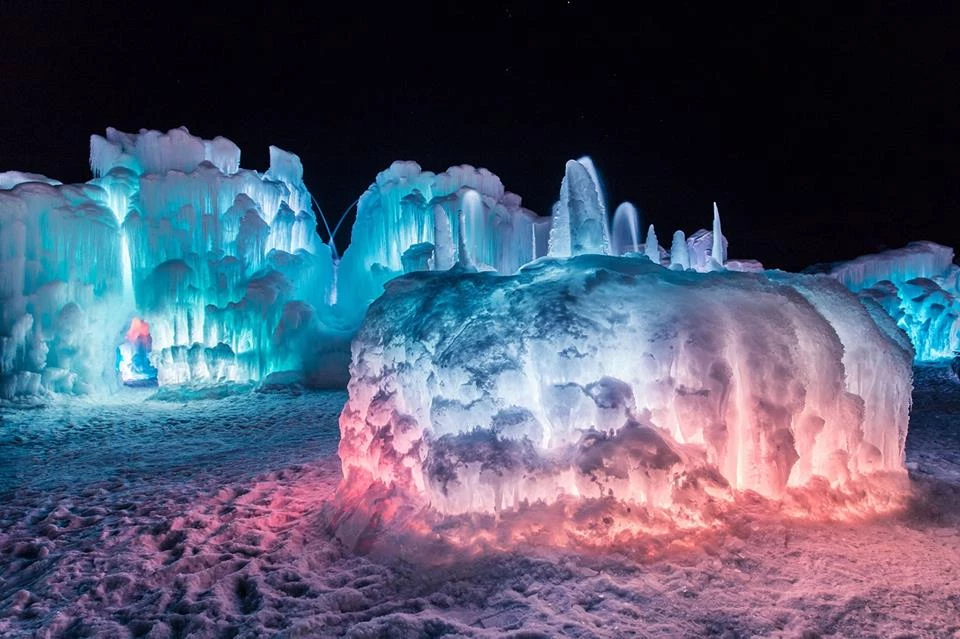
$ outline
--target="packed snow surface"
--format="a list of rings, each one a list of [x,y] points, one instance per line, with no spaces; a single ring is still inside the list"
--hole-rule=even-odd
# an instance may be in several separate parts
[[[902,248],[859,257],[850,261],[811,267],[811,271],[828,273],[864,299],[879,305],[910,336],[919,362],[953,357],[960,349],[960,267],[954,264],[954,249],[931,242],[913,242]]]
[[[325,514],[340,480],[336,422],[344,393],[257,393],[185,402],[145,400],[153,391],[124,390],[118,402],[59,400],[33,410],[0,410],[0,622],[0,636],[7,637],[529,637],[770,637],[786,639],[882,637],[950,638],[960,633],[960,611],[956,585],[960,561],[960,386],[947,367],[918,368],[907,448],[912,490],[903,513],[843,522],[788,518],[747,497],[733,504],[717,528],[675,533],[667,539],[642,538],[590,550],[523,545],[502,552],[482,543],[471,547],[435,545],[425,550],[388,536],[368,555],[349,551],[330,533]]]
[[[680,513],[736,490],[777,498],[794,488],[828,486],[842,491],[887,476],[901,476],[911,391],[912,353],[905,337],[883,313],[872,316],[856,297],[830,277],[674,271],[642,258],[583,255],[575,258],[538,260],[512,277],[470,272],[416,273],[394,280],[370,309],[353,346],[349,402],[342,413],[340,450],[346,495],[385,488],[402,492],[442,513],[497,512],[570,499],[606,499]]]

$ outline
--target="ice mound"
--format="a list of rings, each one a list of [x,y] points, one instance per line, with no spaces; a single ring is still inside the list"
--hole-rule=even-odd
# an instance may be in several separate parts
[[[931,242],[912,242],[902,248],[860,257],[850,261],[811,267],[808,271],[826,273],[840,281],[870,303],[876,303],[907,333],[914,347],[917,361],[929,361],[953,357],[960,349],[960,279],[960,268],[953,263],[954,249]]]
[[[601,499],[666,511],[732,491],[753,491],[775,499],[794,488],[828,484],[840,491],[871,475],[902,475],[912,375],[910,346],[890,320],[876,322],[856,297],[831,278],[805,275],[678,271],[652,264],[646,257],[580,256],[564,259],[542,258],[509,277],[463,271],[412,273],[390,282],[384,295],[372,304],[353,345],[349,399],[340,418],[343,495],[394,494],[442,513],[497,513],[564,500]]]

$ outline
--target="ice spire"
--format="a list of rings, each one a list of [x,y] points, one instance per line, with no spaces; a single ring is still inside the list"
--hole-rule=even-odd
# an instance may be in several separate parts
[[[636,208],[629,202],[624,202],[618,206],[614,214],[611,238],[613,255],[621,255],[628,252],[639,252],[639,216]]]
[[[645,245],[645,253],[652,262],[656,264],[660,264],[660,251],[655,229],[653,223],[649,227]]]
[[[561,186],[560,202],[551,232],[550,241],[550,255],[559,257],[584,254],[609,254],[609,236],[604,209],[594,179],[583,163],[573,160],[567,161],[565,176]]]
[[[477,216],[482,215],[482,202],[479,193],[469,188],[463,195],[461,208],[459,213],[458,236],[458,265],[463,268],[471,270],[476,270],[468,248],[466,234],[466,224],[468,219],[473,220]]]
[[[674,233],[671,248],[671,268],[685,270],[690,268],[690,259],[685,235],[682,230],[678,230]]]
[[[720,218],[716,201],[713,204],[714,214],[713,221],[712,242],[713,240],[711,255],[712,259],[718,267],[722,267],[726,261],[726,257],[723,242]]]

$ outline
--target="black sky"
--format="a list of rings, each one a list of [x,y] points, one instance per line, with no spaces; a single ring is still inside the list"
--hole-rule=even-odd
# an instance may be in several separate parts
[[[431,171],[466,162],[491,169],[536,212],[547,213],[558,192],[566,159],[591,154],[606,183],[611,205],[631,199],[664,238],[677,227],[690,231],[709,224],[712,200],[719,202],[733,257],[756,257],[768,265],[792,269],[927,238],[960,248],[960,188],[958,184],[958,12],[956,3],[868,2],[787,10],[771,2],[761,11],[726,13],[680,2],[640,16],[597,2],[515,3],[495,2],[369,4],[342,2],[334,9],[321,2],[300,6],[275,3],[217,5],[208,3],[99,6],[0,1],[0,168],[40,172],[65,181],[87,180],[88,135],[112,126],[125,130],[187,126],[195,135],[229,137],[243,149],[242,166],[265,170],[269,143],[294,151],[304,160],[307,184],[329,216],[336,217],[393,159],[415,159]]]

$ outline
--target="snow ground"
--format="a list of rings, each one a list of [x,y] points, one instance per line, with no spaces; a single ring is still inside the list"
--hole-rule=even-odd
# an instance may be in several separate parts
[[[746,508],[722,530],[662,547],[622,547],[608,552],[530,549],[506,553],[418,557],[399,548],[395,556],[358,556],[343,549],[327,532],[325,508],[339,480],[337,418],[345,393],[252,393],[186,402],[148,401],[149,391],[133,391],[107,404],[61,401],[39,409],[0,410],[0,637],[437,637],[441,636],[524,637],[960,637],[960,386],[943,365],[918,368],[907,454],[914,494],[905,513],[860,523],[808,523],[779,518],[762,507]]]

